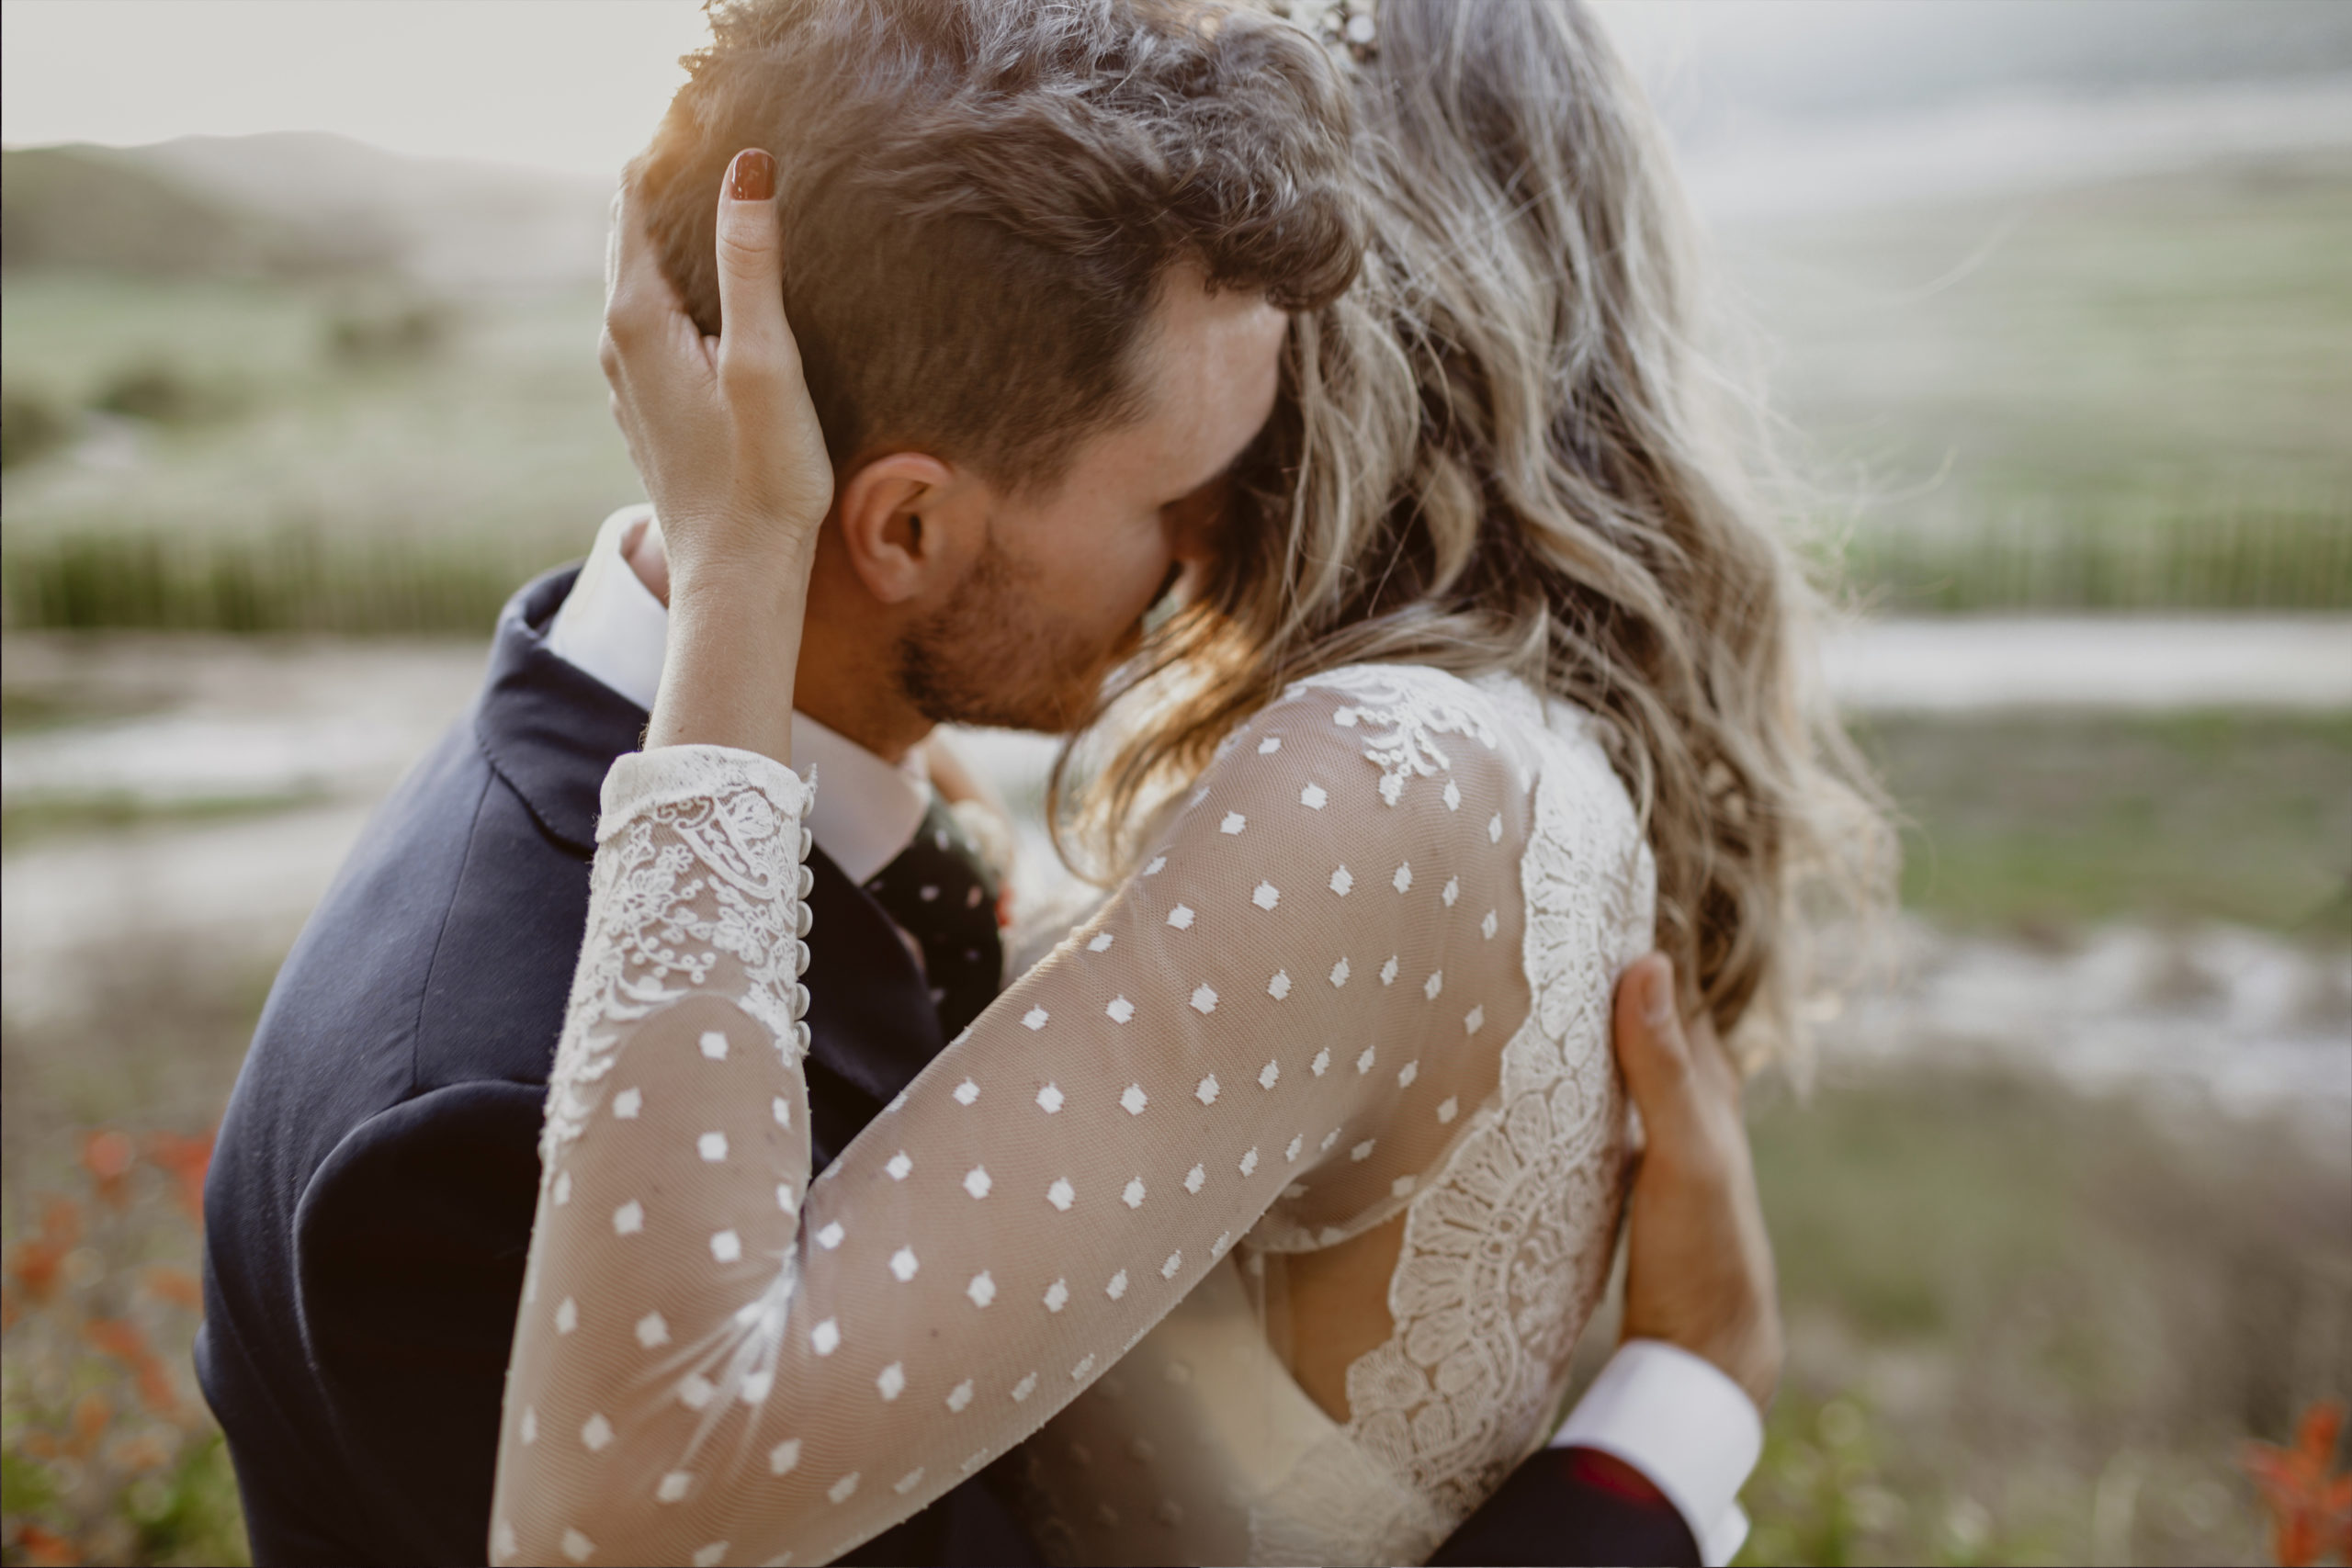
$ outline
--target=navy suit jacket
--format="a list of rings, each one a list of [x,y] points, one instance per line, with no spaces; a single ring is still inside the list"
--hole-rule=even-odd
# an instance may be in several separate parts
[[[220,1132],[206,1190],[205,1320],[195,1348],[198,1379],[229,1438],[257,1562],[481,1563],[484,1560],[503,1388],[538,1181],[537,1146],[546,1086],[584,925],[600,786],[611,761],[639,745],[646,713],[544,648],[543,631],[576,574],[568,569],[532,581],[505,607],[480,698],[384,802],[307,925],[277,979]],[[813,854],[809,1090],[818,1168],[822,1168],[944,1045],[926,987],[882,910],[820,852]],[[1614,1561],[1697,1561],[1672,1510],[1629,1511],[1534,1463],[1453,1542],[1487,1562],[1578,1560],[1560,1529],[1598,1499],[1618,1526],[1650,1516],[1657,1540],[1604,1530],[1585,1542]],[[970,1484],[854,1553],[862,1562],[1019,1562],[1027,1548],[979,1486]]]

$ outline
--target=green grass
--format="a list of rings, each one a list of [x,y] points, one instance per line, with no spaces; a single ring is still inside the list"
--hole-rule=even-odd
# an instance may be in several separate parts
[[[1756,1525],[1745,1562],[2247,1562],[2260,1552],[2260,1517],[2234,1461],[2245,1436],[2279,1440],[2309,1400],[2352,1392],[2352,1191],[2340,1159],[2316,1158],[2274,1129],[2211,1117],[2161,1127],[2132,1102],[2087,1100],[2039,1082],[1917,1071],[1829,1077],[1807,1104],[1768,1093],[1751,1119],[1759,1182],[1774,1239],[1792,1350],[1763,1463],[1744,1498]]]
[[[1781,349],[1771,385],[1825,476],[1813,520],[1817,544],[1865,602],[1895,610],[2352,609],[2352,158],[2313,154],[2005,201],[1898,209],[1733,235],[1730,269]],[[582,550],[599,517],[639,495],[594,365],[595,292],[460,303],[437,343],[429,333],[395,355],[351,355],[420,302],[319,285],[148,280],[14,270],[0,298],[9,406],[45,408],[70,423],[97,401],[186,412],[177,421],[133,423],[134,468],[92,470],[56,444],[8,468],[0,592],[10,626],[411,631],[479,630],[516,580]],[[17,450],[36,453],[52,433],[27,415]]]
[[[62,629],[131,628],[243,633],[319,631],[356,634],[485,633],[517,584],[548,565],[584,553],[597,516],[582,512],[583,521],[567,530],[557,516],[522,534],[455,538],[393,532],[355,537],[324,525],[287,525],[259,537],[136,529],[73,531],[0,547],[8,616],[13,626]]]
[[[1904,904],[1954,928],[2028,930],[2115,919],[2185,923],[2217,919],[2323,938],[2352,932],[2352,716],[2211,713],[2165,716],[2102,715],[1879,716],[1856,728],[1905,818]]]
[[[327,799],[323,791],[311,790],[262,795],[207,796],[164,802],[147,800],[128,793],[58,797],[38,797],[0,808],[0,846],[13,850],[43,839],[72,834],[110,833],[150,825],[183,825],[237,818],[270,815]]]
[[[152,709],[153,704],[94,699],[89,694],[73,689],[40,688],[6,682],[0,685],[0,732],[14,734],[72,727],[110,718],[129,717]]]
[[[65,449],[9,469],[0,567],[9,623],[17,626],[136,626],[231,630],[483,631],[513,586],[534,570],[582,552],[604,514],[642,495],[611,419],[594,353],[600,301],[594,290],[468,305],[394,354],[351,354],[354,323],[401,323],[413,304],[322,290],[11,273],[0,304],[9,394],[80,408],[143,375],[175,380],[188,407],[224,411],[199,420],[82,424],[130,454],[129,467],[92,468]]]
[[[2030,506],[2020,504],[1966,526],[1874,527],[1852,532],[1823,553],[1834,577],[1876,612],[1917,614],[1988,610],[2105,611],[2339,611],[2352,608],[2352,501],[2331,508],[2279,512],[2244,511],[2223,501],[2206,508],[2131,519],[2067,518],[2053,497]]]
[[[1735,234],[1729,260],[1778,351],[1774,388],[1837,495],[1856,497],[1845,549],[1862,582],[1897,607],[2346,607],[2352,585],[2352,157],[2330,151],[2001,200],[1907,207]]]
[[[319,370],[324,322],[334,297],[275,283],[197,279],[164,281],[86,272],[11,272],[0,295],[0,330],[5,330],[7,381],[71,404],[89,403],[115,378],[134,366],[163,359],[205,379],[295,386]]]

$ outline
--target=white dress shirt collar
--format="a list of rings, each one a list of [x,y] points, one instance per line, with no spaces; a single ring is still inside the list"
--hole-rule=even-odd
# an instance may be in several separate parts
[[[625,557],[639,526],[658,527],[647,506],[624,507],[606,519],[570,594],[557,611],[545,637],[549,650],[649,712],[658,693],[666,644],[667,609],[639,578]],[[805,776],[813,769],[821,784],[805,823],[814,840],[851,880],[863,885],[910,844],[929,804],[930,784],[924,752],[918,747],[896,766],[797,710],[793,716],[793,762]]]

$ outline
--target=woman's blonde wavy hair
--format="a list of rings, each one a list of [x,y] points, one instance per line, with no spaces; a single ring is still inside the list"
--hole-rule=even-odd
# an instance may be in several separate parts
[[[1759,407],[1708,353],[1694,239],[1659,128],[1592,14],[1575,1],[1378,0],[1376,44],[1353,65],[1372,243],[1359,282],[1336,304],[1298,319],[1285,367],[1286,397],[1236,487],[1221,568],[1203,594],[1162,626],[1108,694],[1070,818],[1106,868],[1126,863],[1159,806],[1206,765],[1219,739],[1295,680],[1349,663],[1411,661],[1468,675],[1506,670],[1600,716],[1615,764],[1645,817],[1658,871],[1658,944],[1675,962],[1687,1012],[1702,1007],[1750,1065],[1789,1040],[1813,978],[1806,938],[1826,891],[1867,919],[1882,908],[1894,858],[1883,810],[1817,684],[1808,636],[1817,603],[1758,497]],[[1063,819],[1066,750],[1048,815]]]

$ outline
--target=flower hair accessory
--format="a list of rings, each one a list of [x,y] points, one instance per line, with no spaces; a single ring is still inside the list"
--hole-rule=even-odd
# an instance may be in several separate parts
[[[1342,53],[1357,63],[1366,62],[1377,54],[1377,31],[1373,0],[1269,0],[1269,9],[1307,30],[1335,54]]]

